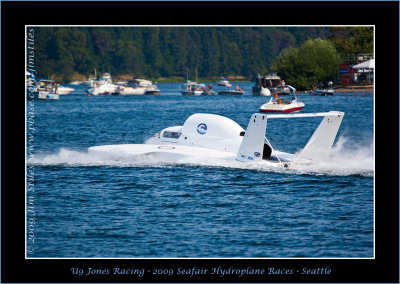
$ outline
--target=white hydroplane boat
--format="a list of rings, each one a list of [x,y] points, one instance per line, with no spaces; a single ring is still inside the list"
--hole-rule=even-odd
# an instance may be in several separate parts
[[[345,113],[337,111],[329,111],[331,112],[295,114],[272,114],[254,113],[249,122],[246,131],[238,124],[230,119],[219,115],[198,113],[189,117],[182,126],[176,126],[165,128],[157,133],[143,144],[132,144],[97,146],[88,148],[89,152],[121,157],[138,156],[152,156],[170,159],[175,159],[195,157],[200,157],[208,159],[219,159],[255,163],[265,163],[271,166],[288,168],[296,163],[302,164],[322,160],[329,152],[333,144],[342,120]],[[265,136],[268,119],[287,118],[299,118],[301,117],[324,117],[322,121],[304,148],[294,154],[277,151]]]

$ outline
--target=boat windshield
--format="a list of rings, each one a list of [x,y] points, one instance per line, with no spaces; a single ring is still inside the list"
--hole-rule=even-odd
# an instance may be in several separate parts
[[[278,97],[274,98],[276,97],[271,98],[271,101],[276,104],[291,104],[293,102],[302,102],[297,98],[299,97],[295,96],[289,99],[284,97]]]
[[[172,138],[177,139],[179,138],[181,134],[180,132],[164,131],[163,136],[165,138]]]

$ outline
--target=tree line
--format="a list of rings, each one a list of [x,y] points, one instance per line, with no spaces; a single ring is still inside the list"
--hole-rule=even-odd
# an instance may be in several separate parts
[[[178,76],[185,77],[188,69],[192,78],[197,74],[201,77],[238,75],[247,77],[266,72],[277,57],[285,49],[291,47],[298,47],[309,38],[324,38],[328,36],[328,28],[321,27],[185,27],[35,27],[35,51],[37,70],[39,77],[47,77],[52,74],[56,74],[67,80],[76,72],[88,76],[96,69],[99,74],[107,72],[113,75],[130,74],[136,77],[146,77],[153,78]]]
[[[373,27],[368,27],[35,27],[35,59],[37,76],[47,78],[54,74],[64,82],[69,82],[75,73],[93,77],[95,68],[98,75],[107,72],[114,76],[123,75],[130,75],[137,78],[186,77],[188,69],[190,79],[194,79],[195,74],[200,77],[233,76],[243,76],[249,79],[254,78],[258,73],[265,74],[274,70],[288,83],[299,89],[309,89],[311,85],[322,81],[335,80],[338,76],[339,55],[351,53],[373,53]]]

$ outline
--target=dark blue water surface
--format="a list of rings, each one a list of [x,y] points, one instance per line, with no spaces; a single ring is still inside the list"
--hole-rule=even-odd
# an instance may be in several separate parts
[[[241,97],[217,96],[182,96],[179,92],[180,84],[159,84],[162,96],[87,96],[82,87],[77,87],[75,94],[60,96],[59,101],[33,101],[35,135],[29,140],[28,167],[34,171],[34,178],[28,177],[27,182],[33,182],[34,192],[27,194],[34,199],[35,225],[31,232],[35,242],[33,253],[28,253],[28,257],[80,257],[169,258],[192,257],[196,258],[299,257],[329,257],[333,258],[374,257],[374,130],[374,95],[369,93],[340,93],[330,97],[317,97],[302,93],[301,98],[306,105],[302,112],[344,111],[345,115],[331,154],[327,160],[318,164],[295,169],[280,169],[236,163],[194,160],[188,163],[140,159],[134,160],[91,155],[86,151],[90,146],[133,143],[141,143],[163,128],[183,124],[187,117],[197,112],[217,114],[231,118],[245,128],[250,118],[268,98],[251,96],[251,83],[240,83],[247,93]],[[276,149],[294,153],[304,146],[322,118],[293,119],[271,120],[268,124],[266,136]]]

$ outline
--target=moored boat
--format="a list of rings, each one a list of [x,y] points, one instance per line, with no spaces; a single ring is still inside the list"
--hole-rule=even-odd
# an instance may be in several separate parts
[[[146,91],[148,85],[151,85],[151,82],[146,80],[136,79],[137,80],[132,80],[125,83],[124,86],[119,86],[118,89],[118,93],[121,95],[144,95]]]
[[[312,89],[310,93],[311,95],[324,96],[332,96],[334,93],[334,89],[333,91],[332,84],[333,84],[331,81],[327,83],[327,87],[326,88],[322,87],[325,85],[322,83],[319,84],[319,88],[315,88],[317,87],[314,85],[312,85]]]
[[[145,93],[143,94],[148,95],[161,95],[161,92],[156,85],[151,85],[147,87]]]
[[[235,89],[234,89],[227,87],[225,88],[227,89],[218,92],[218,95],[236,95],[234,96],[242,95],[244,94],[244,90],[243,89],[238,87],[238,85],[236,85]]]
[[[59,99],[58,90],[58,82],[57,84],[54,80],[46,79],[38,79],[37,82],[37,95],[35,95],[35,98],[39,99],[50,100],[57,100]]]
[[[203,89],[202,87],[203,91],[202,95],[215,95],[215,93],[211,84],[207,84],[208,89],[207,90],[204,86]]]
[[[222,77],[221,80],[216,84],[219,86],[223,86],[229,87],[233,86],[231,85],[226,77]]]
[[[94,81],[94,86],[86,90],[89,93],[87,94],[96,95],[117,95],[118,93],[118,85],[113,84],[109,83],[99,83],[98,81]]]
[[[291,86],[285,84],[285,81],[280,78],[277,74],[278,73],[270,73],[263,77],[262,77],[258,74],[257,73],[257,78],[255,80],[255,85],[253,86],[252,91],[253,95],[262,95],[267,96],[269,95],[262,92],[262,90],[267,87],[271,94],[283,95],[287,95],[291,93],[292,92],[291,87]]]
[[[310,94],[312,95],[323,96],[332,96],[334,94],[334,90],[332,89],[315,89],[317,90],[312,90]]]
[[[153,84],[152,81],[147,80],[143,79],[136,79],[127,82],[122,86],[118,86],[118,94],[123,95],[154,95],[161,94],[161,92],[156,85]]]
[[[73,88],[62,86],[60,85],[57,89],[57,93],[60,95],[68,95],[72,93],[75,89]]]
[[[181,91],[180,91],[182,95],[202,95],[204,91],[205,85],[201,83],[202,84],[200,84],[196,82],[191,82],[189,79],[186,83],[182,84],[181,89]]]

